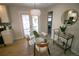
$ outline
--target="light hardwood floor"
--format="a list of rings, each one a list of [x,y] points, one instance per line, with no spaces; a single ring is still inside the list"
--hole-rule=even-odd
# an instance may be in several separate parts
[[[28,41],[25,39],[20,39],[16,41],[11,45],[9,45],[4,47],[0,47],[0,56],[33,56],[34,55],[34,51],[33,46],[30,46],[29,48]],[[50,40],[50,44],[49,45],[51,56],[71,56],[76,55],[71,52],[69,51],[66,52],[68,53],[64,54],[64,50],[55,44],[53,46],[52,41],[53,40]],[[46,54],[42,54],[45,56],[47,56],[47,53],[44,53]],[[39,55],[38,52],[37,54]]]

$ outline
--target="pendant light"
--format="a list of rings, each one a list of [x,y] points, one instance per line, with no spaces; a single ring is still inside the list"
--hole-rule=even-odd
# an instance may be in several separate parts
[[[36,6],[34,2],[34,10],[33,8],[30,12],[32,16],[40,16],[41,12],[39,9],[36,9]]]

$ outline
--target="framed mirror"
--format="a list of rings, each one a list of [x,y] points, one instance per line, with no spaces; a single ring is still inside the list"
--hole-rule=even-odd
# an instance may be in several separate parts
[[[70,10],[65,11],[62,16],[61,20],[63,24],[71,25],[75,24],[75,23],[78,19],[78,12],[77,11],[73,9],[68,9]]]

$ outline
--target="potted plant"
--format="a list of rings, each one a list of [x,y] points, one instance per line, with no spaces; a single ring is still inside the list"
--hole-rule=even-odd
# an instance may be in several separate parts
[[[60,29],[65,35],[65,29],[66,31],[68,21],[66,20],[65,20],[63,25],[61,27],[60,25]]]
[[[65,29],[66,31],[67,26],[63,25],[64,26],[60,26],[61,31],[65,34]]]

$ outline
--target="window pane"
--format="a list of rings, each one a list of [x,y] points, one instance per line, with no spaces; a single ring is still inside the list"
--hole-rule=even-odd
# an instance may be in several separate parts
[[[23,27],[25,37],[26,35],[30,35],[30,24],[29,19],[29,15],[23,14],[25,15],[22,15]]]
[[[28,30],[24,30],[24,34],[26,35],[30,35],[30,31]]]
[[[38,30],[38,16],[32,16],[32,22],[33,26],[32,24],[33,30],[39,31]]]
[[[26,29],[30,28],[30,27],[29,24],[30,26],[29,21],[29,15],[22,15],[23,23],[23,28]]]

